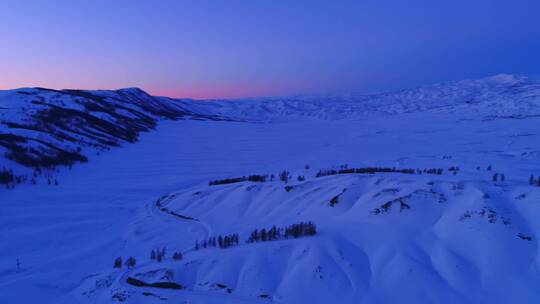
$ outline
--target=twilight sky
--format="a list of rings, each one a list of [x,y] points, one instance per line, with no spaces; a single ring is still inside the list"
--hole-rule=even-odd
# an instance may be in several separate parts
[[[516,73],[538,77],[540,73],[540,0],[367,0],[345,1],[291,0],[211,1],[119,0],[55,1],[33,0],[1,0],[0,8],[0,89],[35,86],[58,88],[108,89],[137,86],[153,94],[180,97],[206,98],[361,92],[399,89],[448,80],[483,77],[499,73]]]

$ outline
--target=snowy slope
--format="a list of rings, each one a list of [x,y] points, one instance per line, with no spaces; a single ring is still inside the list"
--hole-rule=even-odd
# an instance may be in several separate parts
[[[417,110],[388,112],[372,103],[364,113],[343,115],[344,99],[326,106],[303,97],[292,112],[288,99],[275,105],[272,101],[178,101],[180,110],[190,112],[194,119],[161,121],[154,132],[141,133],[139,142],[108,151],[84,164],[57,173],[58,186],[24,184],[0,194],[0,303],[378,303],[537,303],[540,298],[540,254],[538,250],[540,203],[540,187],[528,183],[532,173],[536,184],[540,171],[540,118],[535,116],[536,85],[515,77],[500,76],[490,80],[467,81],[441,85],[439,90],[423,88],[421,96],[452,89],[456,93],[446,101],[439,97],[416,106]],[[286,226],[309,220],[317,225],[317,235],[252,243],[245,242],[254,229]],[[393,173],[317,175],[319,169],[339,169],[345,167],[444,168],[442,175]],[[293,178],[287,183],[279,180],[212,185],[208,181],[254,174],[276,174],[289,169]],[[240,244],[227,248],[195,248],[195,244],[212,236],[239,234]],[[130,285],[129,277],[151,284],[156,282],[182,285],[182,290]],[[478,103],[464,103],[467,87],[483,87]],[[137,259],[135,267],[112,268],[116,257]],[[164,261],[151,260],[151,250],[167,248]],[[198,120],[217,115],[237,121]],[[503,92],[522,90],[514,100]],[[172,260],[173,252],[182,252],[183,260]],[[403,105],[416,103],[403,97]],[[444,101],[449,107],[436,107]],[[253,106],[253,112],[241,112]]]

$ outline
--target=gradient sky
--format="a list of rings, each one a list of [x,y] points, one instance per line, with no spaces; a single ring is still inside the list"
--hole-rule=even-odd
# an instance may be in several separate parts
[[[540,0],[395,0],[319,1],[315,0],[187,1],[88,0],[24,1],[1,0],[0,8],[0,89],[35,86],[58,88],[108,89],[137,86],[155,95],[204,98],[362,92],[398,89],[443,81],[482,77],[499,73],[518,73],[537,77],[540,73]]]

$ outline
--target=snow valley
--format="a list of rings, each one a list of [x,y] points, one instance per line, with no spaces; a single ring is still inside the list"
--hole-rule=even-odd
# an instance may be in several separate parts
[[[305,96],[236,100],[181,100],[151,96],[138,89],[99,91],[24,89],[0,92],[0,238],[0,303],[492,303],[537,303],[540,298],[540,256],[538,250],[540,199],[540,83],[515,75],[499,75],[488,78],[447,83],[395,92],[340,96]]]

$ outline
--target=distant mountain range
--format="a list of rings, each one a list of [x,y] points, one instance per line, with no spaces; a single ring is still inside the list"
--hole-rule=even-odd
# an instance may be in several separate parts
[[[540,83],[531,80],[523,76],[500,74],[495,76],[479,79],[450,82],[399,91],[364,94],[334,95],[313,95],[289,97],[276,97],[235,100],[218,100],[206,101],[197,105],[204,105],[205,113],[211,113],[240,119],[279,120],[286,120],[304,118],[327,119],[358,119],[366,115],[391,115],[407,113],[426,112],[445,114],[459,114],[478,118],[493,117],[520,117],[525,115],[540,115]]]

